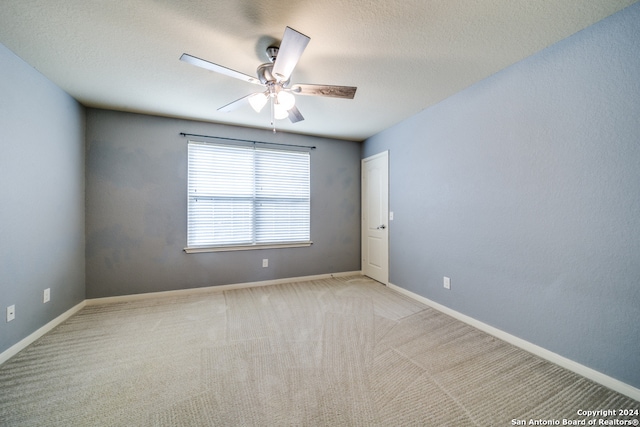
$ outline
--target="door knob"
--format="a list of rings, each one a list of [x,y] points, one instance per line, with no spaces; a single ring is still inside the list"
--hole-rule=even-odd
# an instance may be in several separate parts
[[[386,227],[384,224],[379,226],[378,225],[377,229],[385,229]]]

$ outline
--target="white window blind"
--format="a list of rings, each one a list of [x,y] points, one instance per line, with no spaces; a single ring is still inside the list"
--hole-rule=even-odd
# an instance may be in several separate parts
[[[195,142],[188,142],[188,248],[271,245],[299,243],[310,243],[310,161],[308,152],[278,150],[262,148]]]

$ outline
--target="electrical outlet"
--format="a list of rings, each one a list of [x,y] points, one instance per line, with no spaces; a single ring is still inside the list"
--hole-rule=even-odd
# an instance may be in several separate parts
[[[262,267],[264,268],[268,267],[268,259],[263,259],[262,262]]]
[[[50,301],[50,288],[48,288],[44,290],[43,295],[43,303],[46,303]]]
[[[444,281],[443,284],[444,288],[450,290],[451,288],[451,279],[448,277],[444,277]]]
[[[6,316],[7,322],[9,322],[15,319],[15,305],[12,305],[7,307]]]

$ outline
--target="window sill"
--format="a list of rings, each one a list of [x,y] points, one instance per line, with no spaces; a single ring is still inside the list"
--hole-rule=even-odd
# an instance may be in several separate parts
[[[308,242],[299,242],[293,243],[273,244],[253,245],[233,246],[226,246],[204,247],[187,247],[183,249],[188,254],[198,253],[215,252],[241,251],[252,250],[274,249],[287,248],[307,247],[312,245],[314,243],[310,241]]]

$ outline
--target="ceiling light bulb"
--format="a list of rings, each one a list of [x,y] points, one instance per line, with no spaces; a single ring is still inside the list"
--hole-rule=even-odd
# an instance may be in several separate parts
[[[288,110],[292,108],[295,104],[295,99],[294,95],[289,92],[282,90],[280,90],[277,95],[278,103],[283,106],[285,110]]]
[[[288,113],[287,109],[285,109],[283,105],[275,102],[274,107],[274,118],[279,120],[284,119],[288,117]]]
[[[251,95],[250,95],[248,99],[249,102],[251,106],[256,112],[260,112],[261,110],[267,102],[268,98],[266,94],[262,93],[255,93]]]

